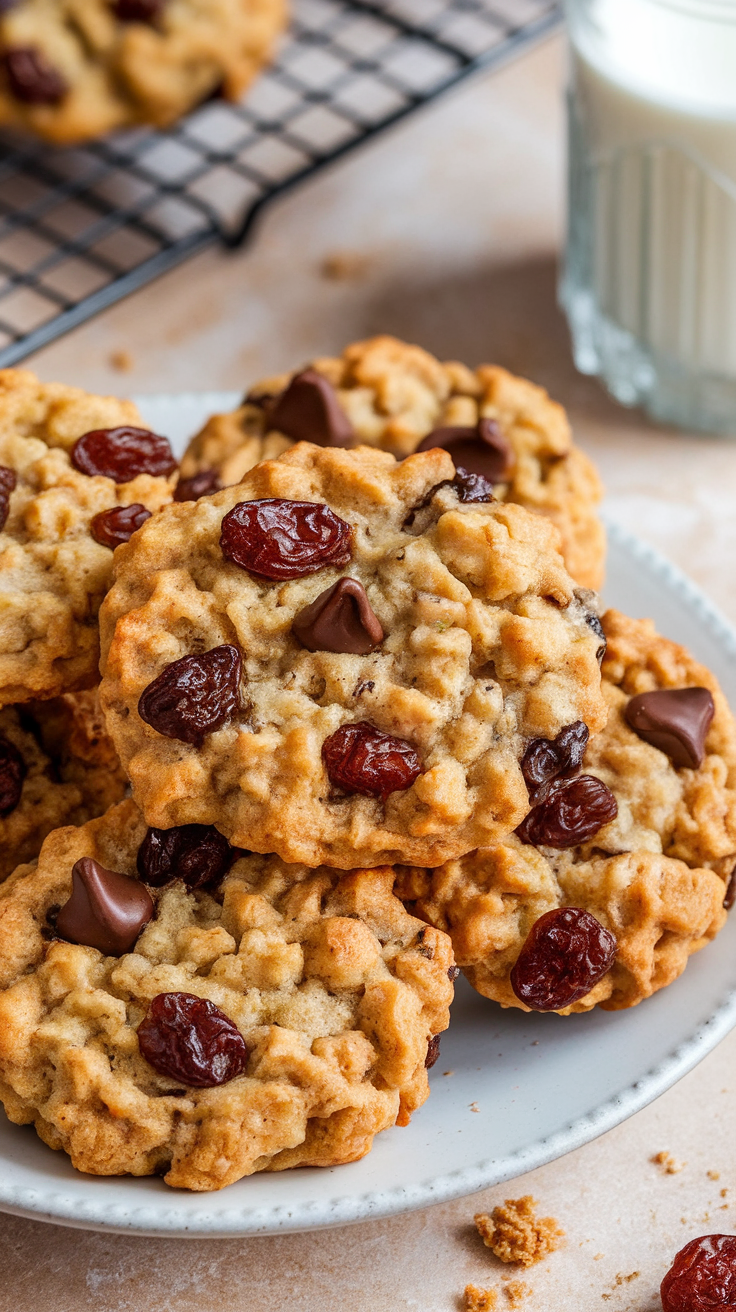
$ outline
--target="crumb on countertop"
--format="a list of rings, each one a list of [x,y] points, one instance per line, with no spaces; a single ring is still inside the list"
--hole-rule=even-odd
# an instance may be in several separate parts
[[[678,1173],[682,1170],[687,1163],[685,1162],[679,1162],[668,1152],[662,1151],[650,1157],[651,1162],[662,1167],[664,1173],[670,1175]]]
[[[476,1113],[480,1111],[480,1109],[477,1102],[472,1102],[469,1106],[471,1111]]]
[[[130,372],[134,366],[134,361],[132,355],[126,350],[120,350],[112,351],[109,357],[109,363],[112,368],[122,372]]]
[[[531,1288],[525,1283],[521,1281],[511,1281],[503,1285],[504,1293],[511,1309],[519,1308],[523,1302],[531,1293]]]
[[[708,1170],[707,1173],[708,1178],[714,1181],[720,1180],[720,1172],[716,1170]]]
[[[536,1200],[529,1194],[517,1200],[507,1199],[503,1205],[494,1208],[491,1214],[476,1214],[475,1219],[476,1227],[484,1243],[505,1263],[518,1263],[527,1268],[562,1246],[566,1234],[553,1217],[540,1218],[535,1215]]]
[[[463,1306],[464,1312],[494,1312],[497,1306],[497,1295],[494,1289],[483,1289],[471,1284],[465,1286]]]
[[[640,1272],[636,1270],[627,1274],[620,1273],[616,1275],[613,1288],[614,1291],[623,1285],[631,1282],[640,1277]],[[602,1300],[609,1300],[613,1297],[613,1293],[602,1293]]]
[[[332,281],[341,281],[358,280],[365,276],[370,266],[371,261],[367,255],[358,252],[338,251],[324,257],[320,266],[320,271],[323,277]]]

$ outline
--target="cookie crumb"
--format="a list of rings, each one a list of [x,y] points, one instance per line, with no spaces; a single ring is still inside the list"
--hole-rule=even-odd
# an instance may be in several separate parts
[[[529,1194],[517,1200],[507,1199],[502,1206],[495,1207],[491,1214],[477,1214],[474,1219],[478,1232],[486,1245],[505,1263],[517,1263],[525,1267],[529,1267],[562,1246],[566,1234],[553,1217],[539,1218],[535,1215],[536,1200]]]
[[[725,1187],[720,1190],[720,1195],[723,1199],[727,1196],[729,1191],[727,1187]]]
[[[326,279],[332,281],[343,281],[358,280],[365,276],[370,266],[370,260],[368,256],[356,252],[340,251],[324,257],[320,266],[321,275]]]
[[[652,1163],[661,1166],[665,1174],[672,1175],[680,1172],[687,1163],[685,1162],[679,1162],[668,1152],[662,1151],[649,1158]]]
[[[720,1179],[720,1172],[715,1170],[707,1170],[707,1176],[710,1180],[716,1181]]]
[[[483,1289],[471,1284],[465,1286],[463,1301],[463,1312],[494,1312],[497,1306],[497,1292],[492,1289]]]
[[[447,1070],[441,1073],[445,1076],[449,1077],[454,1075],[455,1074],[454,1070],[450,1069],[452,1070]]]
[[[602,1253],[599,1253],[594,1256],[593,1260],[596,1261],[602,1260],[604,1256]]]
[[[126,350],[120,350],[112,351],[109,357],[109,363],[112,368],[121,372],[130,372],[134,366],[134,361],[132,355]]]
[[[523,1301],[531,1294],[531,1287],[522,1281],[512,1281],[504,1284],[503,1288],[505,1296],[511,1308],[516,1308],[520,1307]]]
[[[478,1106],[477,1102],[473,1102],[469,1105],[471,1111],[475,1113],[479,1112],[480,1110],[479,1106]]]

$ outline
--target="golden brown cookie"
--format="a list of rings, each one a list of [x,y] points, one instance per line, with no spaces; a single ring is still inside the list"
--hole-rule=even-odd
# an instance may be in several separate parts
[[[593,733],[606,721],[597,656],[600,641],[588,593],[581,600],[559,554],[557,532],[550,521],[511,504],[463,502],[448,453],[435,449],[398,462],[388,453],[365,447],[342,451],[300,443],[276,461],[260,463],[239,486],[200,500],[168,507],[116,553],[116,580],[101,610],[104,674],[101,695],[109,729],[148,822],[160,826],[198,822],[216,824],[234,844],[258,851],[275,851],[284,859],[347,868],[406,860],[432,864],[511,833],[529,807],[518,758],[528,735],[554,736],[565,723],[583,719]]]
[[[449,427],[474,427],[482,417],[496,423],[511,452],[506,472],[493,479],[494,496],[550,517],[561,532],[563,556],[569,571],[580,585],[595,589],[602,583],[605,551],[604,531],[597,512],[603,489],[592,461],[573,443],[565,411],[541,388],[496,366],[484,365],[473,371],[456,361],[443,364],[422,349],[385,335],[348,346],[339,358],[318,358],[310,367],[330,382],[357,441],[387,449],[400,458],[412,453],[432,430]],[[212,417],[192,442],[181,464],[183,480],[205,471],[216,471],[222,485],[238,482],[258,460],[275,458],[292,443],[289,436],[279,430],[269,417],[273,399],[283,393],[294,375],[283,374],[255,385],[237,411]]]
[[[26,128],[56,143],[69,144],[100,136],[113,130],[143,124],[167,126],[215,93],[236,101],[273,53],[274,44],[286,21],[285,0],[18,0],[4,6],[0,22],[0,122]]]
[[[405,871],[401,891],[424,917],[451,934],[457,961],[475,988],[506,1006],[525,1007],[514,987],[512,972],[539,918],[562,907],[582,908],[615,938],[615,961],[589,992],[560,1012],[584,1011],[597,1004],[611,1010],[634,1005],[680,976],[690,954],[709,942],[725,923],[724,897],[731,903],[729,880],[736,864],[736,725],[715,677],[682,647],[658,635],[650,620],[633,620],[609,610],[601,620],[609,644],[603,663],[603,691],[610,708],[609,724],[588,746],[582,769],[608,786],[618,802],[618,816],[576,846],[565,849],[519,842],[518,838],[473,853],[431,872]],[[714,713],[704,739],[702,761],[696,767],[676,764],[670,754],[640,736],[628,723],[632,699],[651,692],[703,688],[711,694]]]
[[[237,859],[223,879],[190,891],[180,879],[150,889],[156,913],[128,949],[117,955],[54,938],[53,922],[63,923],[75,864],[81,861],[122,906],[107,871],[137,891],[137,859],[148,878],[161,880],[161,867],[144,843],[147,828],[134,802],[126,801],[80,829],[60,829],[46,839],[37,865],[20,867],[0,891],[0,1095],[11,1121],[34,1124],[45,1143],[68,1152],[76,1168],[94,1174],[162,1174],[170,1185],[197,1190],[217,1189],[253,1172],[354,1161],[369,1151],[375,1132],[406,1122],[428,1095],[427,1073],[440,1031],[448,1025],[454,968],[449,938],[409,915],[392,892],[394,873],[390,868],[337,872],[285,866],[278,858],[247,855]],[[89,920],[76,915],[76,937],[89,936]],[[190,884],[201,875],[196,859],[185,867]]]
[[[86,472],[98,468],[101,449],[81,450],[78,440],[92,431],[130,429],[141,431],[143,448],[149,440],[135,405],[110,397],[98,397],[61,384],[43,384],[29,370],[0,370],[0,705],[56,696],[63,692],[92,686],[98,681],[99,643],[97,611],[111,580],[114,535],[96,518],[113,509],[124,522],[112,527],[119,536],[131,532],[138,521],[125,516],[146,516],[170,500],[176,462],[163,438],[153,443],[151,468],[168,473],[116,473],[115,478]],[[137,469],[147,453],[140,448]]]
[[[103,723],[96,692],[84,692],[24,706],[0,708],[0,880],[5,878],[20,864],[36,858],[43,840],[51,831],[65,824],[80,824],[99,815],[124,796],[127,783]]]

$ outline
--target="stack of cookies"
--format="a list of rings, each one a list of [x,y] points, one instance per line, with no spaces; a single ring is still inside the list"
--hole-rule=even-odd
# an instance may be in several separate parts
[[[724,924],[736,858],[736,728],[715,678],[649,623],[598,610],[605,546],[597,511],[601,490],[594,467],[572,443],[564,412],[538,388],[497,368],[442,364],[422,350],[383,336],[252,388],[237,412],[213,417],[192,442],[177,473],[167,440],[145,430],[132,406],[38,383],[26,372],[0,374],[0,459],[6,520],[0,542],[0,683],[7,706],[0,721],[8,877],[0,887],[0,1096],[8,1113],[91,1174],[161,1174],[170,1185],[212,1191],[255,1171],[338,1164],[363,1157],[380,1129],[405,1124],[425,1099],[459,968],[478,991],[503,1006],[561,1013],[632,1006],[672,981]],[[30,787],[53,818],[42,832],[20,824]],[[48,783],[21,733],[61,761]],[[53,793],[75,785],[77,801]]]

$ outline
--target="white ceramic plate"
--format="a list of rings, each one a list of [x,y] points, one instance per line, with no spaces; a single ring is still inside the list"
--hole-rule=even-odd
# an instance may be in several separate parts
[[[372,1153],[359,1163],[328,1170],[307,1169],[248,1178],[217,1194],[190,1194],[169,1190],[159,1179],[96,1178],[74,1173],[65,1155],[48,1150],[31,1131],[0,1122],[0,1210],[82,1227],[169,1236],[264,1234],[341,1224],[396,1213],[461,1196],[511,1178],[569,1152],[632,1115],[684,1075],[736,1025],[736,912],[717,941],[693,959],[680,981],[630,1012],[561,1017],[500,1010],[459,981],[451,1028],[443,1038],[441,1058],[431,1074],[432,1096],[406,1129],[393,1129],[377,1137]],[[612,527],[606,600],[635,616],[652,616],[664,634],[687,643],[717,674],[736,707],[736,634],[693,585],[660,555]],[[235,403],[233,394],[151,399],[142,402],[147,421],[181,443],[211,409]]]

